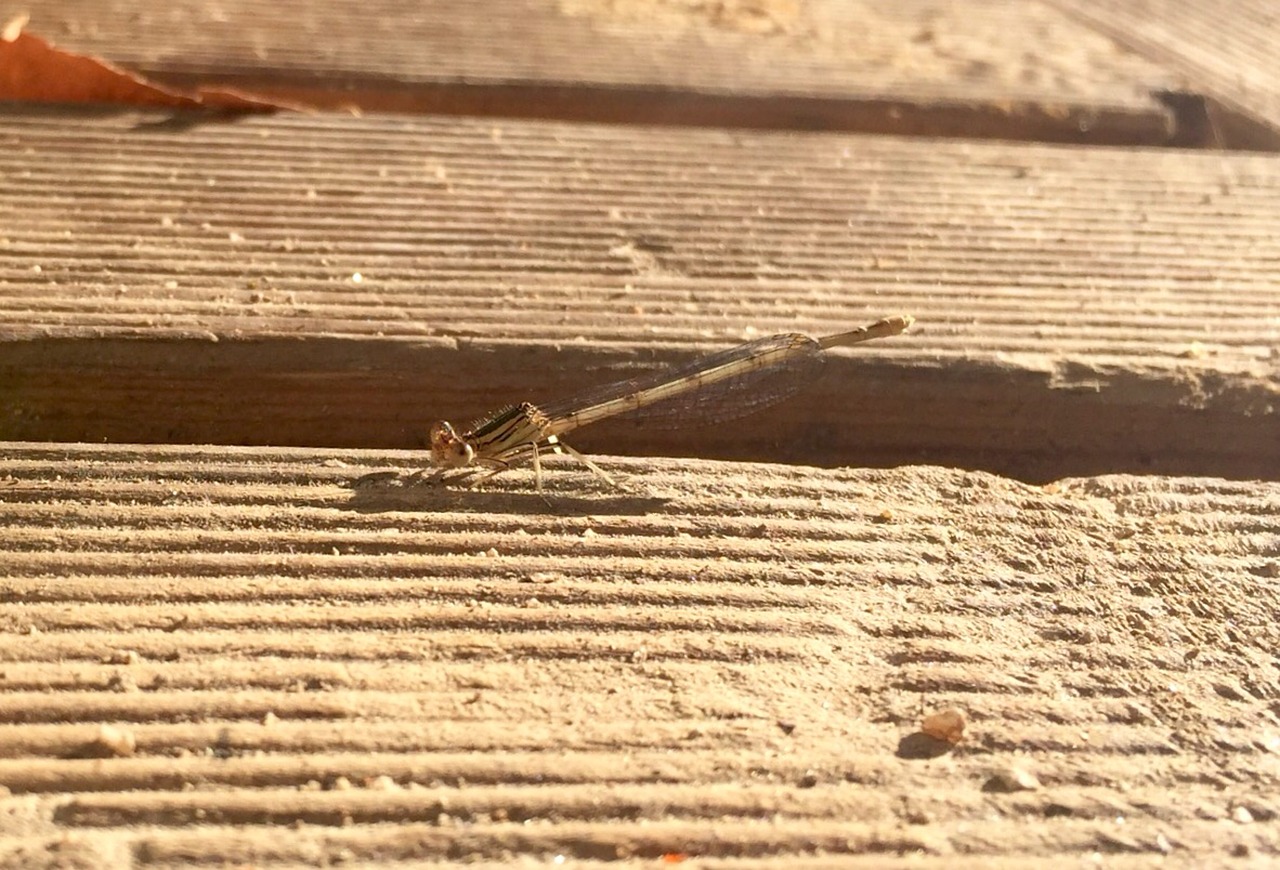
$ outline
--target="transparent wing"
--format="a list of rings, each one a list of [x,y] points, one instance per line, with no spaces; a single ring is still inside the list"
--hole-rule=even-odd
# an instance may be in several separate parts
[[[572,397],[538,405],[540,409],[553,419],[678,381],[696,382],[703,373],[746,360],[755,360],[781,350],[783,354],[770,363],[753,367],[714,383],[695,386],[670,398],[619,415],[643,417],[645,424],[667,428],[693,426],[740,418],[769,407],[789,397],[816,377],[823,364],[822,348],[817,341],[799,334],[784,334],[761,339],[650,373],[591,389]]]

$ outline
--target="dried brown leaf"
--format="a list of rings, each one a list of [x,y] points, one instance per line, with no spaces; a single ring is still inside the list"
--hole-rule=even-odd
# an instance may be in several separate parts
[[[138,106],[181,108],[208,108],[252,112],[296,108],[228,89],[215,88],[184,91],[160,85],[97,58],[66,51],[33,34],[23,31],[28,19],[24,14],[10,20],[0,32],[0,100],[71,103],[121,103]]]

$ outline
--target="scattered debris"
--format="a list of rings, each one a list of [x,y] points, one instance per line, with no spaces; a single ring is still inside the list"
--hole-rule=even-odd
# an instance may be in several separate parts
[[[1004,770],[998,771],[987,780],[983,787],[983,791],[990,792],[1010,793],[1022,791],[1034,791],[1041,788],[1041,784],[1037,777],[1020,767],[1014,766]]]
[[[133,677],[126,673],[115,673],[106,682],[105,686],[107,690],[119,693],[139,692],[140,690]]]
[[[1192,341],[1178,354],[1181,358],[1197,360],[1202,359],[1210,355],[1210,351],[1200,341]]]
[[[94,739],[84,747],[83,756],[88,757],[106,758],[113,757],[129,757],[135,753],[137,745],[134,733],[128,729],[105,724],[100,726]]]

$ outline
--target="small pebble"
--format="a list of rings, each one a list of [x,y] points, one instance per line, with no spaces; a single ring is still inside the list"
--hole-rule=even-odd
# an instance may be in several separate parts
[[[966,724],[965,715],[954,707],[928,715],[922,720],[921,731],[928,736],[953,744],[958,744],[962,739]]]
[[[108,725],[101,725],[91,746],[103,757],[125,757],[132,756],[136,750],[136,738],[132,731],[114,726]]]

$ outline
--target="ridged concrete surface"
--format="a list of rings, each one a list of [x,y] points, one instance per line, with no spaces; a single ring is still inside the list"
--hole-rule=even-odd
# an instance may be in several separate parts
[[[1044,488],[935,467],[865,472],[699,462],[600,460],[628,483],[616,493],[562,462],[548,470],[549,503],[534,495],[527,472],[472,492],[424,488],[395,475],[413,459],[403,453],[9,445],[0,460],[0,785],[0,855],[14,867],[75,859],[79,866],[162,865],[190,860],[270,866],[345,860],[498,859],[513,852],[549,859],[753,858],[790,865],[800,856],[831,861],[1022,862],[1172,858],[1200,865],[1277,857],[1276,599],[1279,493],[1275,485],[1135,477],[1066,480]],[[969,730],[949,752],[918,735],[922,715],[949,706],[966,711]]]

